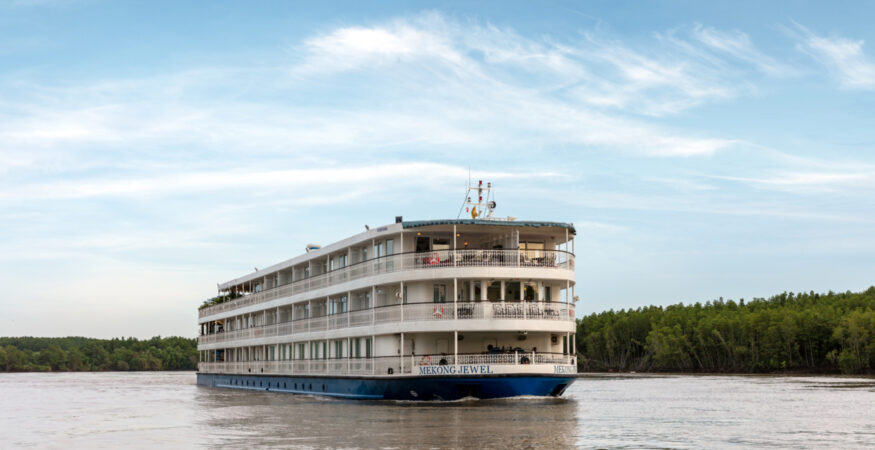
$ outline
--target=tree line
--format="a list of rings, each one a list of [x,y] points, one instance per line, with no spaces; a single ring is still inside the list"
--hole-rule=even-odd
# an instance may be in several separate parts
[[[577,321],[577,343],[579,368],[588,371],[655,371],[749,373],[800,372],[866,374],[875,373],[875,286],[858,293],[783,293],[767,299],[757,297],[751,301],[716,300],[688,305],[656,306],[591,314]]]
[[[94,371],[193,370],[197,367],[198,356],[196,339],[177,337],[162,337],[158,336],[147,340],[128,338],[99,339],[80,337],[63,337],[57,338],[35,337],[0,337],[0,371],[12,372],[25,371]]]

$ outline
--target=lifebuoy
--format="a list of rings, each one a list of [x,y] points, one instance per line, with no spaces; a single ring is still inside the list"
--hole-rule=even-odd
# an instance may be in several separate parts
[[[425,355],[421,357],[420,364],[426,366],[431,364],[431,359],[429,355]]]
[[[526,356],[522,356],[520,359],[520,364],[530,364],[530,359]]]
[[[439,305],[433,308],[433,316],[436,318],[440,318],[443,316],[444,312],[443,306]]]

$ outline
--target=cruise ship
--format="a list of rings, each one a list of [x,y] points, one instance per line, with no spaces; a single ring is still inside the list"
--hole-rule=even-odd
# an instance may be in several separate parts
[[[199,308],[199,366],[196,383],[203,386],[362,399],[412,400],[455,400],[470,397],[483,399],[522,396],[560,396],[576,378],[574,243],[575,229],[571,223],[494,218],[495,201],[490,200],[491,184],[480,182],[468,185],[464,219],[406,221],[396,216],[394,223],[373,228],[326,246],[308,245],[304,254],[218,285],[218,295]]]

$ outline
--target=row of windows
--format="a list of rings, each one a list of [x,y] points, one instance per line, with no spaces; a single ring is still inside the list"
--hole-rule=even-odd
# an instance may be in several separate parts
[[[372,338],[351,338],[347,346],[347,340],[343,339],[329,342],[325,341],[311,341],[308,350],[307,343],[272,345],[266,347],[266,356],[269,361],[282,360],[329,359],[329,357],[335,358],[348,356],[354,358],[370,358],[372,354]],[[231,361],[246,361],[247,348],[231,349]],[[260,348],[250,349],[249,360],[259,360],[264,359]],[[225,350],[216,350],[217,357],[224,359]],[[333,351],[329,354],[330,345]]]

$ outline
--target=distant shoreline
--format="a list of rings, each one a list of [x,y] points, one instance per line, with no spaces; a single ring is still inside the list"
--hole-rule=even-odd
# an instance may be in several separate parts
[[[142,372],[168,370],[196,370],[198,361],[197,340],[193,338],[155,336],[150,339],[123,338],[103,339],[80,337],[58,337],[54,338],[25,336],[27,337],[0,337],[0,372],[122,372],[131,371]]]

